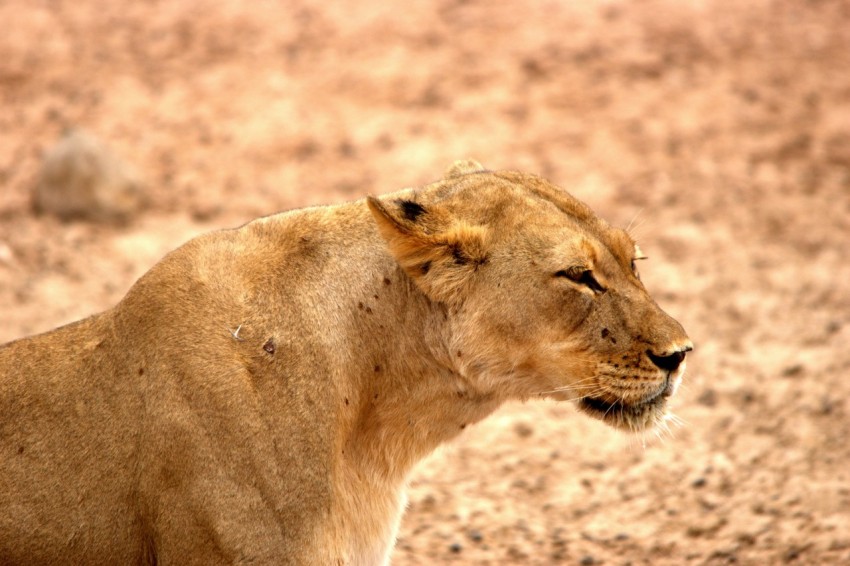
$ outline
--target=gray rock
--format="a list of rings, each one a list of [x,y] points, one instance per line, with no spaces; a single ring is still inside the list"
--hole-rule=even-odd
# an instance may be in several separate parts
[[[54,215],[64,220],[79,218],[92,221],[121,223],[127,221],[145,206],[144,184],[139,173],[93,136],[81,130],[70,129],[59,142],[46,153],[33,197],[33,205],[36,212]]]

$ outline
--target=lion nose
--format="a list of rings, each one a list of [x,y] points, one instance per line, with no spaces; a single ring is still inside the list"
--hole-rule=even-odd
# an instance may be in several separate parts
[[[663,370],[670,372],[676,371],[684,359],[687,352],[693,350],[692,346],[689,345],[670,354],[661,355],[657,355],[648,350],[647,354],[651,361],[658,367]]]

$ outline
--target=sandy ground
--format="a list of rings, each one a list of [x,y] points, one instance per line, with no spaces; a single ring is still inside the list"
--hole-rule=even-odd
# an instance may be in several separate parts
[[[393,557],[394,564],[834,564],[850,562],[850,122],[850,4],[845,0],[494,2],[451,0],[412,3],[404,8],[373,0],[355,2],[198,0],[136,2],[2,0],[0,7],[0,335],[1,342],[71,321],[110,306],[164,253],[196,234],[290,207],[350,199],[434,180],[453,158],[474,157],[492,167],[535,171],[568,188],[616,225],[633,224],[649,261],[641,266],[645,283],[665,309],[682,322],[697,345],[675,411],[685,424],[659,439],[626,437],[575,412],[570,405],[534,403],[506,407],[425,462],[411,481],[410,504]],[[29,202],[43,155],[69,126],[94,133],[146,177],[150,207],[127,224],[105,225],[33,215]]]

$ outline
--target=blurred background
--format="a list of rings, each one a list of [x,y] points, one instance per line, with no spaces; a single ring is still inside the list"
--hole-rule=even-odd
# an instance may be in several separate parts
[[[40,332],[109,307],[161,256],[194,235],[293,207],[352,199],[434,181],[454,158],[475,158],[491,169],[520,169],[541,174],[580,197],[614,225],[631,225],[650,261],[641,265],[644,282],[665,310],[681,321],[696,344],[684,388],[673,404],[684,425],[658,438],[627,437],[576,413],[571,406],[540,402],[506,407],[427,460],[412,478],[409,507],[393,557],[394,564],[833,564],[850,562],[850,166],[850,3],[846,0],[692,0],[520,1],[438,0],[397,4],[374,0],[356,2],[195,0],[133,2],[0,0],[0,342]]]

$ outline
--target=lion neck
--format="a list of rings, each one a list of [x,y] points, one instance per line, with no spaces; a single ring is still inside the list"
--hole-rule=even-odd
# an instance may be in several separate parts
[[[446,306],[430,301],[398,268],[385,292],[369,306],[370,321],[358,331],[361,356],[357,390],[344,399],[353,410],[348,418],[343,449],[344,456],[364,473],[395,482],[403,481],[414,465],[441,444],[457,436],[467,427],[492,413],[503,401],[494,394],[478,390],[459,373],[448,350],[451,334]],[[381,340],[375,340],[370,329],[391,328],[392,332],[383,331]]]

